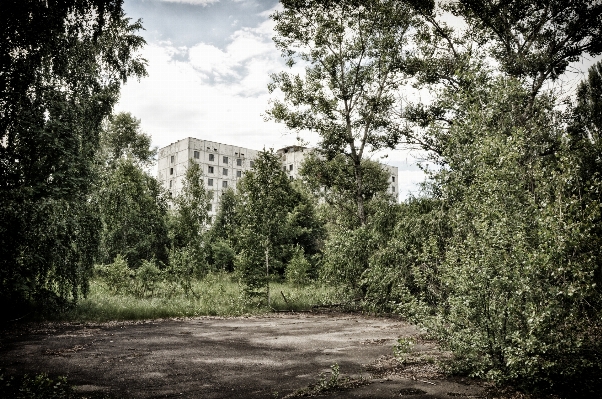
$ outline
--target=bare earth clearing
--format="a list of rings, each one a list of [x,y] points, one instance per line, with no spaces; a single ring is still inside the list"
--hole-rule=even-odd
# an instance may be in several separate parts
[[[398,364],[391,355],[393,346],[399,337],[418,337],[419,331],[413,326],[396,319],[372,318],[358,315],[302,314],[287,314],[264,317],[238,318],[204,318],[95,324],[45,324],[18,331],[5,332],[0,341],[0,367],[9,374],[46,372],[52,375],[65,375],[80,391],[105,392],[118,398],[280,398],[317,383],[322,373],[328,381],[332,364],[340,366],[340,380],[363,378],[363,383],[350,384],[346,389],[324,392],[324,398],[432,398],[485,397],[484,386],[446,379],[428,362]],[[433,344],[418,339],[414,351],[414,356],[435,357],[439,354]]]

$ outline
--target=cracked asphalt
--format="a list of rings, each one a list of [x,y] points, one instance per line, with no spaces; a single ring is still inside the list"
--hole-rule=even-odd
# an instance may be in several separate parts
[[[341,378],[362,378],[366,384],[339,391],[324,393],[325,397],[340,398],[427,398],[482,397],[483,387],[443,379],[429,380],[406,374],[374,374],[372,365],[380,359],[390,359],[393,346],[399,337],[416,337],[421,333],[416,327],[397,319],[340,314],[278,314],[265,317],[231,318],[211,317],[94,324],[72,324],[66,323],[30,325],[26,328],[4,332],[0,339],[0,366],[7,374],[44,372],[54,375],[66,375],[77,390],[85,392],[106,392],[118,398],[280,398],[317,383],[322,375],[328,378],[332,364],[339,364]],[[417,351],[433,349],[417,345]]]

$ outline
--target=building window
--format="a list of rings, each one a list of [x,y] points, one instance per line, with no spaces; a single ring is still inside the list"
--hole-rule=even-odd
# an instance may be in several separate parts
[[[289,171],[292,171],[293,169],[293,164],[290,164],[289,167]]]
[[[213,179],[209,178],[211,179],[208,179],[207,185],[209,186],[213,186]]]
[[[392,176],[392,182],[395,182],[395,176]]]
[[[237,159],[237,166],[242,166],[242,159],[238,158],[240,159]]]
[[[212,166],[208,166],[208,173],[214,173],[214,167]]]
[[[170,168],[170,175],[173,175],[174,169],[172,168]]]
[[[200,154],[199,151],[194,151],[193,153],[194,159],[198,159],[200,158]]]
[[[289,180],[293,181],[291,180],[293,180],[293,176],[289,176]]]
[[[228,158],[227,156],[223,156],[223,163],[226,164],[228,163]]]
[[[227,168],[223,168],[223,173],[221,173],[225,176],[229,175],[228,174],[228,170]]]
[[[393,193],[395,193],[395,186],[392,186],[391,188]]]
[[[242,156],[240,157],[244,157],[244,153],[239,154]]]
[[[171,190],[172,186],[173,181],[171,179],[169,182],[169,187]]]
[[[207,207],[207,211],[211,212],[213,209],[212,204],[208,204]]]
[[[222,187],[225,188],[227,188],[228,185],[227,184],[228,182],[227,181],[223,181],[222,183]]]
[[[175,156],[173,155],[171,156],[170,157],[170,163],[172,163],[173,165],[175,158]]]
[[[283,167],[283,171],[285,171],[286,173],[287,169],[285,164]]]
[[[214,161],[214,154],[209,154],[209,161]]]
[[[243,173],[239,170],[237,171],[236,172],[236,177],[240,178],[242,174]]]

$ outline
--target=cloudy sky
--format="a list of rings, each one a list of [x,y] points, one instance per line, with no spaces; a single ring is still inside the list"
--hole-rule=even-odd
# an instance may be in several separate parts
[[[151,135],[155,146],[162,147],[186,137],[199,138],[256,149],[277,148],[296,143],[296,134],[287,132],[283,125],[264,121],[263,115],[268,107],[269,94],[267,88],[270,73],[278,72],[286,68],[272,41],[274,24],[269,17],[278,5],[278,0],[125,0],[124,9],[131,19],[141,18],[146,31],[141,33],[148,42],[141,54],[148,62],[148,76],[139,81],[131,80],[122,88],[121,99],[115,111],[130,112],[141,121],[143,130]],[[405,199],[410,191],[417,193],[417,184],[425,179],[410,152],[402,150],[378,154],[374,159],[399,167],[400,197]],[[316,136],[308,135],[301,137],[313,146],[318,141]]]

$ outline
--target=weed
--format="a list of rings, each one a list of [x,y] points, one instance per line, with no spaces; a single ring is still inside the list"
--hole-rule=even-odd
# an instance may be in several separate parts
[[[400,337],[397,341],[393,348],[393,353],[396,358],[402,363],[406,361],[414,346],[416,341],[411,337]]]
[[[338,363],[334,363],[336,364],[331,365],[331,369],[330,378],[328,379],[325,378],[324,374],[320,374],[320,380],[317,386],[317,390],[322,392],[337,388],[339,384],[340,369]]]
[[[208,274],[202,279],[192,279],[188,288],[188,293],[177,284],[167,280],[155,281],[155,269],[149,266],[144,272],[145,285],[137,287],[137,292],[128,289],[115,292],[114,287],[108,285],[103,278],[96,278],[91,281],[88,297],[82,300],[70,311],[60,316],[62,320],[83,321],[89,320],[96,321],[150,319],[174,317],[215,316],[238,316],[248,314],[261,314],[271,312],[268,308],[248,299],[244,294],[241,287],[231,273],[218,272]],[[317,305],[325,305],[340,302],[344,294],[332,287],[321,285],[313,285],[301,287],[285,283],[274,283],[272,289],[272,306],[278,310],[307,310]],[[287,300],[285,303],[281,290]],[[192,291],[196,295],[188,295]]]
[[[54,379],[49,378],[47,374],[39,374],[34,376],[24,375],[19,377],[0,375],[0,395],[5,398],[26,399],[68,399],[74,397],[71,386],[67,382],[66,377],[59,376]]]

